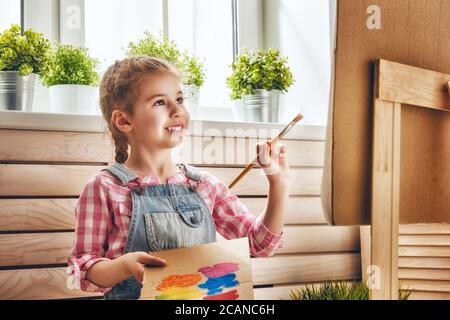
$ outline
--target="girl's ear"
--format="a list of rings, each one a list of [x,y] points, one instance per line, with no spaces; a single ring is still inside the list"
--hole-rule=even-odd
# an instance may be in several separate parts
[[[125,112],[117,109],[112,112],[111,120],[118,130],[119,130],[124,133],[130,132],[132,130],[132,126],[129,117],[129,115]]]

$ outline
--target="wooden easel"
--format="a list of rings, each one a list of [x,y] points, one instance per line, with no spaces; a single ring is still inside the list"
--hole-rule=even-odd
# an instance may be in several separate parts
[[[450,88],[450,75],[439,73],[379,59],[375,66],[375,78],[373,124],[371,223],[371,239],[370,264],[374,272],[371,277],[370,299],[398,299],[398,265],[399,223],[445,223],[450,221],[450,202],[448,204],[450,167],[450,151],[447,147],[450,136]],[[427,154],[431,149],[433,154]],[[413,172],[415,165],[417,172]]]

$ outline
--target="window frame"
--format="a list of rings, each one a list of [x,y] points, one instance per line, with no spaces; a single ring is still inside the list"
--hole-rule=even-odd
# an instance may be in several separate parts
[[[51,41],[59,41],[60,39],[60,0],[42,0],[38,1],[28,0],[22,0],[21,2],[22,22],[22,31],[31,28],[42,33]]]

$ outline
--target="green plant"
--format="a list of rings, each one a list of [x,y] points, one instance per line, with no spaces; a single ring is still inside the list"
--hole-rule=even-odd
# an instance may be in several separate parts
[[[200,61],[197,57],[193,56],[189,56],[187,53],[183,53],[183,61],[181,70],[184,72],[184,83],[188,85],[195,85],[199,87],[203,85],[205,77],[205,73],[204,62]]]
[[[98,67],[99,62],[97,59],[90,57],[87,49],[71,45],[61,44],[57,44],[55,48],[53,49],[49,63],[42,75],[44,85],[49,86],[64,84],[71,84],[95,86],[98,84],[99,76],[95,69]]]
[[[227,78],[227,84],[231,91],[231,99],[239,99],[244,95],[255,94],[255,90],[259,89],[272,90],[278,90],[287,92],[287,90],[294,82],[293,76],[288,65],[288,58],[281,57],[279,50],[271,48],[266,50],[260,50],[253,52],[246,49],[238,56],[231,66],[233,71],[231,76]]]
[[[183,79],[183,83],[187,85],[193,85],[200,86],[204,83],[205,75],[204,61],[200,61],[197,57],[191,56],[185,51],[181,51],[173,40],[170,40],[166,37],[160,34],[158,38],[147,31],[144,37],[136,42],[129,42],[128,47],[126,51],[126,55],[129,56],[143,55],[156,57],[164,59],[176,66],[182,73]]]
[[[315,285],[313,284],[307,284],[299,289],[291,290],[290,295],[291,300],[369,300],[369,289],[363,282],[353,282],[349,283],[344,281],[329,281],[322,284]],[[400,289],[400,283],[399,286],[399,300],[407,300],[411,293],[409,290]]]
[[[48,39],[44,38],[42,34],[36,32],[31,29],[26,30],[22,36],[21,33],[21,26],[14,24],[11,27],[0,34],[0,71],[18,71],[21,75],[25,76],[31,73],[40,74],[43,69],[46,65],[48,60],[48,55],[50,48],[50,43]]]

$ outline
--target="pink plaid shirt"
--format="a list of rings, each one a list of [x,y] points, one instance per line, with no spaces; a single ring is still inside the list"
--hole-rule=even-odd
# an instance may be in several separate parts
[[[87,269],[98,261],[114,259],[122,255],[126,244],[132,211],[131,187],[161,184],[159,177],[155,175],[139,177],[123,185],[119,180],[108,172],[102,171],[93,176],[91,180],[87,183],[79,198],[75,211],[76,217],[76,226],[74,244],[71,254],[68,259],[69,271],[73,277],[74,284],[84,291],[96,291],[105,293],[111,289],[97,286],[86,278]],[[230,193],[226,185],[207,171],[202,171],[204,176],[197,186],[197,190],[212,214],[215,223],[216,229],[224,238],[229,239],[245,237],[249,237],[250,255],[257,257],[268,257],[273,255],[277,249],[283,246],[283,234],[274,233],[266,227],[261,218],[251,214],[246,206],[240,201],[236,195]],[[193,182],[182,173],[178,173],[168,178],[167,183],[183,185],[188,185]]]

